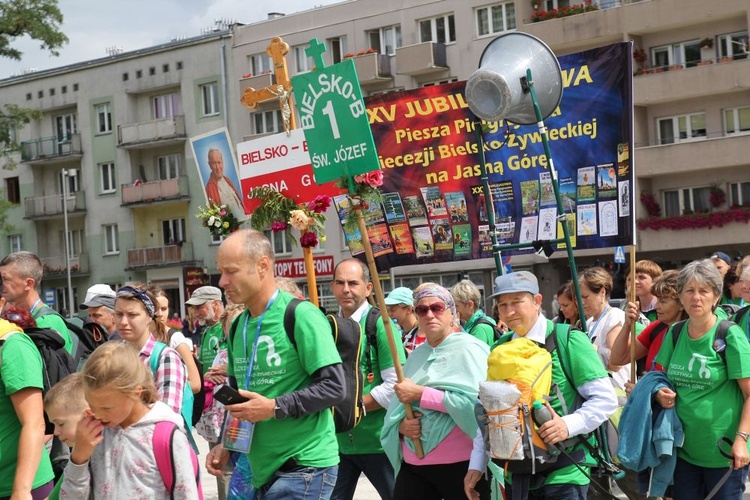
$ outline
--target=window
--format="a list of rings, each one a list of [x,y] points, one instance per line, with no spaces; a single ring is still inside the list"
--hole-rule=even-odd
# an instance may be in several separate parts
[[[110,106],[109,102],[95,106],[96,114],[97,129],[99,134],[107,133],[111,132],[112,128],[112,120]]]
[[[746,59],[750,48],[748,46],[749,40],[747,31],[744,31],[730,34],[721,35],[718,40],[719,57],[723,58],[728,57],[732,57],[735,59]]]
[[[43,90],[39,90],[38,93],[38,98],[40,98],[40,99],[44,97],[44,92]]]
[[[272,58],[265,53],[260,54],[255,54],[248,57],[249,69],[250,73],[254,76],[257,76],[263,74],[272,72]]]
[[[65,313],[70,304],[68,292],[68,287],[59,287],[55,288],[56,300],[56,309],[62,313]],[[77,294],[77,288],[73,286],[73,304],[74,310],[70,312],[73,314],[77,312],[77,304],[79,304],[79,300]]]
[[[156,73],[156,68],[154,67],[149,67],[149,76],[154,76]]]
[[[255,112],[253,115],[254,119],[255,133],[256,135],[272,133],[278,133],[283,131],[283,123],[280,110],[270,110],[263,112]]]
[[[687,141],[694,139],[706,137],[705,118],[705,113],[697,113],[687,115],[658,119],[658,138],[659,144],[669,144]]]
[[[307,72],[312,70],[313,66],[313,62],[311,58],[307,57],[305,50],[307,47],[307,45],[294,46],[294,50],[296,69],[296,73],[302,73]]]
[[[670,45],[655,47],[651,49],[653,65],[655,67],[664,67],[676,65],[682,65],[688,67],[696,66],[701,60],[700,49],[700,40],[692,40],[686,42]]]
[[[129,79],[129,73],[126,72],[122,74],[122,81],[128,81]]]
[[[156,119],[171,118],[180,114],[179,109],[179,99],[178,94],[174,93],[154,97],[153,102],[154,118]]]
[[[742,108],[737,108],[724,110],[724,123],[726,134],[736,134],[750,132],[750,107],[744,107]]]
[[[135,74],[137,79],[138,79],[142,78],[143,74],[143,71],[141,70],[136,70]]]
[[[102,225],[104,234],[104,251],[105,255],[115,254],[119,253],[119,241],[118,224]]]
[[[173,154],[164,156],[157,157],[157,164],[159,180],[165,180],[174,179],[179,176],[180,158],[180,154]]]
[[[73,91],[76,92],[79,90],[79,85],[78,83],[74,83],[73,86]]]
[[[20,204],[20,190],[19,177],[10,177],[5,179],[6,195],[7,200],[11,203],[16,204]]]
[[[60,172],[59,177],[60,194],[64,194],[63,187],[63,182],[67,182],[67,191],[69,196],[78,191],[79,191],[79,184],[78,177],[79,171],[76,169],[67,169],[65,177],[63,177],[62,169]]]
[[[8,245],[9,253],[19,252],[23,249],[22,240],[22,235],[18,234],[8,235]]]
[[[32,100],[32,93],[26,93],[26,100],[28,101]]]
[[[211,116],[220,114],[218,84],[215,82],[199,86],[200,87],[202,102],[202,116]]]
[[[174,245],[179,243],[185,241],[186,228],[185,224],[186,224],[185,218],[178,218],[176,219],[162,220],[163,245]]]
[[[222,235],[216,235],[212,233],[211,234],[210,244],[212,245],[216,245],[221,244],[224,240],[224,236]]]
[[[63,94],[67,94],[67,86],[65,85],[64,84],[61,88],[61,93]]]
[[[709,212],[711,208],[710,199],[711,187],[701,187],[697,188],[688,188],[666,191],[664,193],[664,205],[665,209],[664,214],[667,217],[677,216],[687,213]]]
[[[504,2],[475,9],[476,21],[477,35],[481,37],[499,33],[516,28],[515,11],[515,7],[513,2]]]
[[[99,168],[101,177],[101,194],[115,193],[116,191],[115,166],[116,165],[112,162],[105,163],[99,164]]]
[[[176,64],[176,69],[178,70],[182,70],[183,68],[183,63],[182,61],[178,61]]]
[[[401,34],[400,25],[395,25],[393,26],[384,27],[377,30],[369,31],[368,34],[370,48],[374,49],[380,53],[394,56],[396,48],[401,47]]]
[[[50,96],[54,96],[55,94],[55,88],[50,88],[49,90],[49,94]]]
[[[328,44],[329,50],[331,57],[331,63],[334,64],[341,62],[343,59],[343,57],[347,52],[346,36],[342,36],[340,37],[328,39]]]
[[[69,113],[71,114],[60,115],[55,117],[55,123],[58,141],[61,142],[70,142],[73,134],[77,133],[77,117],[75,113]]]
[[[292,253],[292,246],[290,237],[287,231],[272,232],[271,230],[265,230],[264,234],[270,241],[273,247],[274,253],[276,256],[283,255],[288,255]]]
[[[68,242],[71,258],[78,257],[84,248],[84,243],[85,241],[83,229],[68,230]],[[65,242],[63,236],[63,231],[60,231],[59,238],[60,247],[64,256],[65,249],[64,246]]]
[[[169,64],[163,64],[162,66],[162,70],[164,73],[169,72]]]
[[[455,26],[453,13],[446,15],[419,21],[420,42],[436,42],[445,44],[455,42]]]
[[[729,202],[729,206],[750,206],[750,182],[744,182],[740,183],[730,183],[729,195],[730,193]]]
[[[437,81],[427,82],[424,83],[420,86],[425,87],[447,84],[448,83],[453,83],[458,81],[457,77],[451,77],[449,78]]]

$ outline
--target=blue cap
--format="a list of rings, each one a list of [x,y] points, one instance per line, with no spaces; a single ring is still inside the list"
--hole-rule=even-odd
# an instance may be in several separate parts
[[[730,259],[729,255],[723,252],[717,252],[713,254],[710,257],[712,260],[717,259],[724,261],[726,264],[731,266],[732,264],[731,257]]]
[[[495,280],[494,293],[489,297],[495,297],[504,294],[526,292],[534,295],[539,294],[539,287],[537,279],[533,274],[527,271],[520,271],[498,276]]]
[[[409,288],[403,287],[398,287],[391,291],[384,300],[386,305],[397,305],[402,304],[412,306],[414,301],[413,292]]]

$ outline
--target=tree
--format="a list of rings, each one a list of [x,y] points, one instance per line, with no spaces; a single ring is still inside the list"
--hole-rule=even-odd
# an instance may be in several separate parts
[[[16,60],[21,60],[23,53],[10,44],[19,37],[26,36],[40,42],[40,49],[49,51],[54,56],[59,55],[58,49],[68,42],[68,38],[60,29],[63,17],[58,5],[58,0],[0,0],[0,57]],[[12,169],[16,166],[11,154],[19,150],[14,131],[20,130],[33,119],[41,118],[41,111],[23,108],[12,104],[5,104],[0,109],[0,160],[5,160],[3,168]]]

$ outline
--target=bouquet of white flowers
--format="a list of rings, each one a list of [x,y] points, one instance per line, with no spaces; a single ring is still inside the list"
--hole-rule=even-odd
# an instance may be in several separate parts
[[[199,207],[196,217],[201,221],[203,226],[208,228],[212,235],[216,237],[226,236],[240,228],[239,222],[226,205],[220,205],[210,202],[204,207]]]

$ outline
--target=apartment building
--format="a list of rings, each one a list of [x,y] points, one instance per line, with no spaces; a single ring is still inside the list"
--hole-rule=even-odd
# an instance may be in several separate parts
[[[291,46],[286,60],[292,74],[310,71],[313,63],[303,50],[312,37],[324,41],[328,49],[323,58],[331,65],[353,54],[364,95],[408,89],[467,79],[476,69],[482,51],[494,37],[511,30],[525,31],[545,41],[558,56],[631,39],[639,52],[634,79],[636,198],[637,218],[648,215],[639,200],[641,193],[651,193],[661,207],[663,223],[687,226],[680,229],[639,229],[637,233],[638,257],[655,259],[670,268],[721,249],[731,255],[750,254],[750,232],[745,222],[730,222],[721,227],[705,227],[695,222],[683,222],[675,216],[706,211],[723,214],[732,206],[750,206],[750,97],[750,61],[747,57],[750,5],[741,0],[728,0],[709,4],[695,0],[604,0],[575,15],[563,15],[575,1],[561,0],[530,0],[489,2],[485,0],[353,0],[286,16],[270,15],[268,20],[234,28],[232,59],[235,75],[242,75],[239,88],[268,86],[273,82],[272,65],[265,51],[272,37],[280,36]],[[454,264],[408,266],[387,270],[383,287],[414,286],[424,280],[437,281],[449,286],[467,275],[483,289],[489,289],[496,269],[491,258]],[[281,130],[278,103],[272,99],[251,112],[236,114],[231,125],[234,137],[250,138]],[[547,262],[532,256],[512,257],[513,269],[532,268],[540,278],[545,296],[551,297],[558,283],[570,275],[564,252],[558,252]],[[578,266],[602,263],[622,272],[621,266],[613,266],[613,249],[576,251]],[[337,262],[348,255],[342,237],[329,237],[324,251]],[[725,200],[716,206],[711,204],[711,192],[719,189],[725,194]],[[328,234],[341,234],[335,217],[329,217]],[[276,243],[281,255],[296,255],[282,240]],[[324,277],[319,290],[324,303],[331,294]],[[550,11],[563,12],[555,18]]]
[[[227,65],[231,47],[229,30],[225,30],[131,52],[0,80],[1,101],[41,110],[42,116],[15,133],[21,149],[15,170],[0,169],[5,196],[14,204],[9,211],[10,234],[5,235],[1,245],[3,253],[27,249],[41,256],[45,269],[41,292],[44,300],[60,310],[70,308],[66,264],[70,263],[74,310],[92,283],[108,283],[114,286],[133,280],[156,283],[167,290],[174,310],[184,313],[187,289],[208,282],[207,265],[214,265],[217,244],[194,217],[199,205],[205,204],[204,192],[187,138],[226,126],[232,107],[227,105],[228,99],[237,100],[231,69]],[[66,231],[70,254],[66,255]]]

